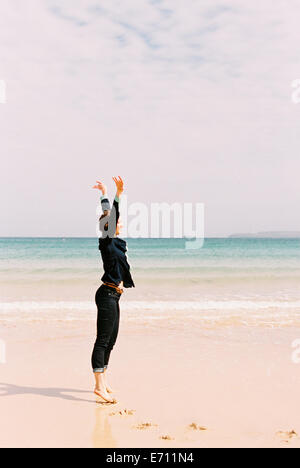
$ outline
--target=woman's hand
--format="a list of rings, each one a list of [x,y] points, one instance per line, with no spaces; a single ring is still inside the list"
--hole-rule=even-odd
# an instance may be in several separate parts
[[[121,177],[119,175],[117,179],[117,177],[113,177],[113,179],[116,185],[117,189],[117,196],[121,195],[124,189],[124,183]]]
[[[101,191],[102,191],[103,196],[107,194],[107,190],[106,186],[102,183],[103,182],[97,181],[97,184],[92,188],[97,189]]]

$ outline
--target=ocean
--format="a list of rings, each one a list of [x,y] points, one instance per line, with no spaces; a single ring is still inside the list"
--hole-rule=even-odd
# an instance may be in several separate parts
[[[300,239],[295,239],[211,238],[206,240],[200,250],[186,250],[184,239],[128,239],[128,256],[137,288],[126,290],[122,298],[122,310],[128,320],[144,320],[148,323],[160,320],[195,320],[206,325],[231,325],[300,326]],[[102,268],[97,239],[88,238],[0,238],[0,245],[0,322],[10,322],[17,320],[71,320],[93,319],[95,315],[94,293],[101,283]]]

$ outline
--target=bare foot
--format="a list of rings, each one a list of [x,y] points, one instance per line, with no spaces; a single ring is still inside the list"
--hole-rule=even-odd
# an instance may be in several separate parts
[[[109,394],[115,393],[115,392],[110,386],[106,384],[106,389],[107,393],[111,393]]]
[[[95,388],[94,392],[96,395],[100,397],[107,402],[112,403],[116,403],[117,401],[113,398],[109,397],[109,396],[106,390]]]
[[[108,385],[107,380],[106,371],[103,375],[104,384],[106,388],[106,392],[109,393],[114,393],[114,390]]]

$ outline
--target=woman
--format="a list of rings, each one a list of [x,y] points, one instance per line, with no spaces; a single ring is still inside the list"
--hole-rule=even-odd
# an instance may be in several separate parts
[[[112,391],[107,382],[107,371],[110,355],[116,341],[118,333],[120,316],[119,301],[123,291],[122,287],[129,288],[135,286],[131,276],[130,269],[127,259],[127,245],[125,241],[116,236],[120,234],[119,207],[119,203],[121,195],[123,191],[123,179],[114,177],[113,179],[117,188],[117,192],[113,204],[112,211],[107,196],[106,186],[98,181],[94,188],[102,191],[101,202],[103,213],[100,219],[100,229],[102,236],[99,240],[99,248],[103,260],[104,274],[101,279],[102,284],[96,293],[96,302],[98,310],[97,329],[97,337],[92,356],[92,365],[96,383],[94,393],[110,403],[116,403],[115,399],[109,396]]]

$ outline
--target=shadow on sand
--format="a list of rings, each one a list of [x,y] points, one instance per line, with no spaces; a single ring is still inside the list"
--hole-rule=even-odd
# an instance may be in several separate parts
[[[81,402],[86,402],[95,404],[95,400],[89,400],[70,395],[68,393],[83,394],[90,394],[91,392],[83,390],[64,388],[50,388],[18,386],[18,385],[3,383],[0,382],[0,397],[22,395],[36,395],[48,397],[64,399],[65,400]]]

